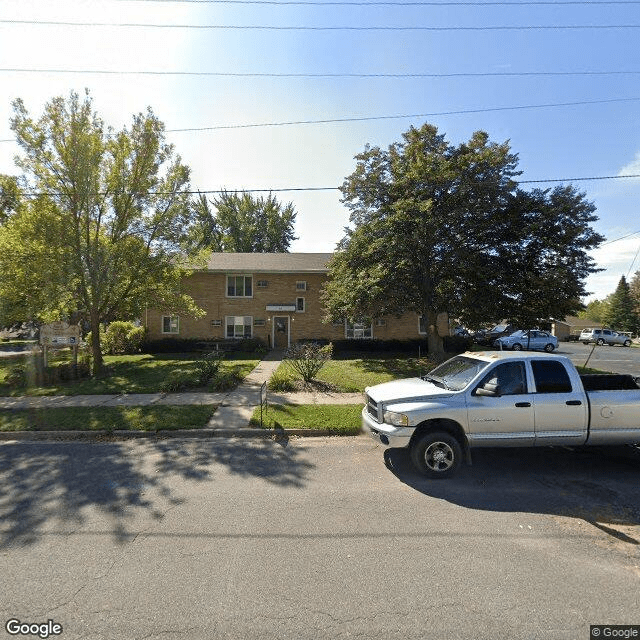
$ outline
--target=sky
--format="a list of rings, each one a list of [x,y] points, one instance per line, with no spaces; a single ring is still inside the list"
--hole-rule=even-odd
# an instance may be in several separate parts
[[[559,180],[640,174],[640,0],[596,1],[505,0],[501,1],[391,0],[387,2],[308,0],[47,0],[0,0],[0,173],[18,175],[13,159],[18,151],[9,125],[13,100],[20,97],[31,114],[38,117],[51,97],[89,90],[99,115],[116,130],[128,125],[133,115],[150,106],[167,127],[167,136],[192,172],[191,187],[202,191],[255,189],[276,190],[280,201],[293,203],[298,213],[292,252],[333,252],[350,220],[337,189],[355,168],[355,157],[368,144],[387,148],[412,126],[433,123],[455,146],[482,129],[496,142],[508,140],[519,157],[520,181]],[[640,267],[640,178],[573,181],[598,208],[594,228],[608,239],[593,255],[601,271],[587,279],[588,300],[612,294],[622,274],[630,279]],[[553,187],[557,182],[523,184],[523,188]]]

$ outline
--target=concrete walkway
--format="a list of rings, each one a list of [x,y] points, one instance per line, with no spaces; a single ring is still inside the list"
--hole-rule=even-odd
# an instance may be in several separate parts
[[[0,409],[32,409],[79,407],[96,407],[170,405],[217,405],[218,408],[207,426],[208,429],[239,429],[246,428],[255,408],[260,406],[260,389],[262,384],[268,380],[281,363],[283,355],[281,351],[273,350],[266,356],[235,390],[225,393],[192,392],[178,393],[128,394],[22,397],[0,397]],[[363,400],[363,393],[304,392],[298,393],[276,393],[268,392],[268,404],[361,404]]]

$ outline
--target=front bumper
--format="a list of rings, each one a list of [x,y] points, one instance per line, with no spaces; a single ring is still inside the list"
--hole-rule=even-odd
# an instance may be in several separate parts
[[[388,447],[408,447],[412,435],[415,427],[398,427],[378,422],[374,420],[367,410],[366,405],[362,412],[362,427],[364,431],[369,433],[376,441]]]

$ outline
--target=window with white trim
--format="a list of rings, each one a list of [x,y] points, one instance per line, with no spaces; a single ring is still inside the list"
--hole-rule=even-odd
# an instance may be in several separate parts
[[[370,339],[373,337],[372,324],[363,322],[351,322],[347,321],[345,324],[345,335],[347,339]]]
[[[179,316],[162,316],[162,334],[179,334]]]
[[[225,334],[227,338],[252,338],[253,318],[250,316],[227,316],[225,320],[226,328],[226,332]]]
[[[248,275],[227,275],[227,297],[252,297],[252,276]]]
[[[300,297],[296,298],[296,311],[299,312],[304,312],[306,308],[305,298],[303,297]]]

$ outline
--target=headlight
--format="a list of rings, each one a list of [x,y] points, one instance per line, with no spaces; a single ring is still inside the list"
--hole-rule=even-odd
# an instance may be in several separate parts
[[[408,417],[404,414],[389,411],[385,411],[383,415],[383,421],[384,423],[396,426],[409,426],[409,421]]]

